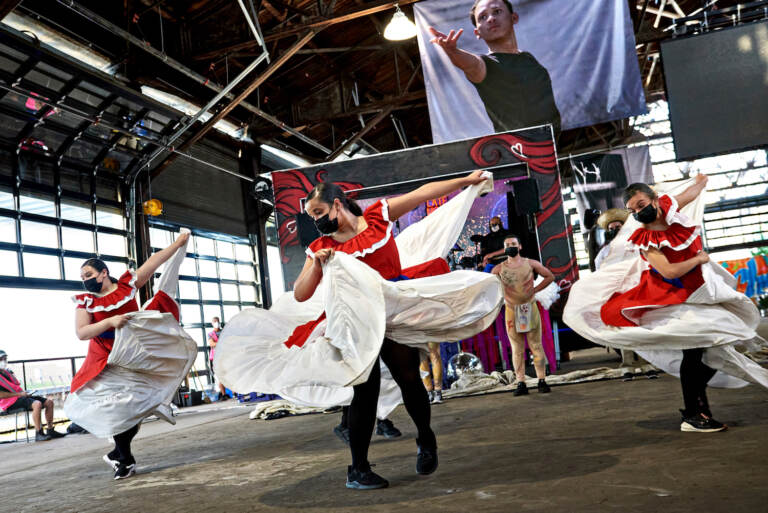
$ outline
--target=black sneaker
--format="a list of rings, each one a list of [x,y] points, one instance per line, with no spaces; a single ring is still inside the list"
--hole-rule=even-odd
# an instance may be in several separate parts
[[[513,396],[517,396],[526,395],[528,394],[527,384],[523,381],[519,381],[517,386],[515,390],[513,392]]]
[[[111,467],[113,471],[116,471],[120,463],[118,459],[110,453],[107,454],[101,459]]]
[[[377,419],[376,434],[377,435],[383,436],[388,439],[395,438],[402,436],[401,431],[394,426],[392,422],[388,419],[381,420]]]
[[[54,429],[46,429],[46,434],[52,438],[50,439],[58,438],[62,438],[66,436],[66,435],[67,434],[58,432]]]
[[[727,429],[727,426],[706,415],[700,413],[700,414],[693,416],[683,416],[680,428],[681,432],[700,432],[704,433],[717,432]]]
[[[114,479],[115,480],[125,479],[130,477],[135,474],[135,463],[130,464],[126,464],[120,463],[115,470]]]
[[[388,481],[375,473],[371,470],[370,466],[367,465],[364,469],[360,470],[353,469],[352,466],[348,466],[348,472],[346,484],[346,487],[352,489],[364,490],[385,488],[389,485]]]
[[[540,379],[538,382],[537,389],[539,393],[550,393],[551,389],[544,379]]]
[[[35,441],[37,442],[48,441],[52,438],[49,434],[45,434],[41,428],[41,430],[35,432]]]
[[[438,467],[437,447],[431,448],[421,446],[418,446],[416,470],[418,474],[425,475],[433,473]]]
[[[348,447],[350,443],[350,439],[349,428],[344,427],[340,425],[338,425],[332,429],[334,433],[342,442],[344,442]]]
[[[625,372],[622,376],[622,381],[626,382],[631,381],[633,381],[634,377],[634,374],[630,372]]]
[[[657,379],[658,377],[658,372],[654,370],[651,370],[646,373],[647,380],[648,379]]]

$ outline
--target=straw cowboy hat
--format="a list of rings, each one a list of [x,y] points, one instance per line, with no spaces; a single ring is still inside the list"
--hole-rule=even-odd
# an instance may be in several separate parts
[[[625,209],[615,208],[611,208],[599,216],[597,223],[602,229],[606,230],[610,223],[617,221],[621,222],[623,224],[629,216],[629,211]]]

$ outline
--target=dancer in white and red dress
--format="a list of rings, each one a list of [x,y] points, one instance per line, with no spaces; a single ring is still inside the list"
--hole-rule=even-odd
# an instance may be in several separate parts
[[[583,336],[598,343],[621,349],[632,349],[652,363],[680,377],[685,408],[682,412],[681,430],[688,432],[713,432],[725,429],[724,425],[712,418],[706,394],[706,385],[743,386],[750,382],[768,385],[768,372],[735,349],[755,349],[761,340],[754,331],[760,319],[758,311],[748,298],[733,289],[733,279],[704,252],[698,224],[679,211],[695,202],[699,204],[699,216],[703,210],[699,197],[707,182],[706,175],[698,175],[693,184],[676,194],[658,194],[646,184],[632,184],[624,192],[625,203],[639,225],[629,219],[611,246],[605,262],[598,271],[581,279],[574,286],[564,313],[564,321]],[[611,254],[630,255],[618,246],[623,243],[639,251],[639,256],[620,260],[612,259]]]
[[[339,404],[348,399],[348,386],[354,390],[348,415],[352,464],[348,468],[346,487],[358,489],[385,488],[389,482],[371,471],[367,455],[376,415],[380,383],[379,356],[385,362],[402,393],[403,402],[418,431],[417,473],[432,474],[438,465],[436,437],[430,426],[429,401],[419,375],[419,349],[436,340],[460,340],[483,330],[494,321],[502,302],[501,286],[493,275],[468,271],[449,272],[444,256],[450,250],[463,227],[470,205],[491,178],[487,173],[475,172],[467,177],[430,183],[402,196],[376,202],[364,212],[333,183],[321,183],[307,195],[305,209],[323,235],[307,248],[308,258],[294,286],[294,299],[280,298],[269,312],[256,309],[240,312],[224,328],[217,350],[217,363],[222,381],[229,386],[272,391],[290,399],[314,405]],[[397,242],[392,236],[393,221],[428,200],[444,196],[465,186],[469,188],[397,237]],[[295,322],[302,310],[307,310],[303,325]],[[286,334],[284,326],[291,324],[296,327]],[[443,258],[423,258],[432,253]],[[412,247],[422,251],[418,256]]]
[[[196,356],[196,345],[178,326],[179,306],[169,295],[175,290],[179,266],[184,256],[189,233],[182,233],[172,245],[154,254],[137,271],[127,270],[118,280],[111,277],[105,263],[96,257],[88,260],[81,266],[81,277],[88,292],[73,297],[76,307],[76,333],[81,340],[90,340],[85,360],[73,379],[65,407],[69,418],[97,436],[113,437],[116,447],[103,458],[113,469],[115,480],[129,477],[135,473],[135,460],[131,451],[131,441],[138,431],[141,420],[153,413],[172,422],[167,404],[169,384],[173,392]],[[135,296],[138,288],[142,287],[162,264],[172,259],[164,271],[159,290],[143,309],[154,313],[141,314]],[[164,346],[159,356],[140,347],[142,337],[149,337],[155,347]],[[129,341],[117,348],[117,333]],[[164,312],[172,315],[175,321],[165,318],[156,312]]]

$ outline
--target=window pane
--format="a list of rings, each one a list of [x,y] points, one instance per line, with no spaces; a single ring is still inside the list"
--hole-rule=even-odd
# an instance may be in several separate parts
[[[240,286],[240,290],[241,300],[244,303],[251,303],[256,302],[256,294],[255,287],[251,286]]]
[[[6,242],[10,242],[14,243],[18,241],[16,241],[16,227],[15,220],[8,217],[4,217],[0,216],[0,241]]]
[[[235,258],[234,253],[234,248],[232,243],[221,241],[217,241],[218,258],[222,258],[233,259]]]
[[[248,262],[252,262],[253,258],[250,246],[249,245],[235,244],[236,252],[236,258],[241,261]]]
[[[52,217],[56,217],[54,198],[40,198],[23,195],[23,191],[19,196],[20,204],[20,210],[25,212]]]
[[[223,307],[224,313],[224,319],[222,319],[222,322],[225,323],[229,322],[240,310],[239,306],[226,305]]]
[[[220,305],[203,305],[205,322],[207,323],[211,323],[213,317],[218,317],[220,320],[222,316]],[[209,331],[213,328],[207,328],[207,331]]]
[[[217,270],[215,261],[205,260],[199,259],[198,264],[200,276],[203,277],[217,278]]]
[[[200,323],[200,312],[199,305],[195,304],[193,305],[181,305],[181,322],[185,325]],[[190,336],[194,330],[189,330]]]
[[[93,253],[95,252],[93,238],[93,233],[89,231],[62,227],[62,245],[64,249]]]
[[[81,267],[85,260],[84,259],[64,257],[65,277],[66,280],[73,280],[80,281],[80,271]]]
[[[237,279],[236,276],[235,264],[231,264],[223,262],[219,262],[219,270],[221,279],[229,279],[233,280]]]
[[[10,251],[0,250],[0,275],[11,276],[18,276],[18,266],[17,253]]]
[[[152,247],[158,248],[162,249],[167,247],[173,242],[175,234],[171,231],[162,229],[154,228],[149,228],[150,236],[150,242]]]
[[[196,281],[179,280],[179,289],[181,299],[200,300],[199,296],[198,285]]]
[[[25,277],[57,279],[61,279],[59,268],[59,262],[58,257],[49,255],[42,255],[30,253],[23,253],[24,273]]]
[[[122,230],[125,229],[125,223],[124,218],[120,212],[116,210],[104,210],[101,208],[97,208],[96,212],[97,224],[99,225]]]
[[[241,281],[247,281],[251,282],[255,281],[254,269],[252,265],[238,265],[238,279]]]
[[[233,284],[226,284],[222,283],[221,285],[222,295],[222,299],[226,301],[239,301],[238,292],[238,286]]]
[[[180,275],[197,277],[197,274],[195,260],[194,258],[186,257],[183,261],[180,267]]]
[[[202,300],[213,300],[220,301],[218,283],[201,282],[202,296]]]
[[[22,220],[21,223],[21,234],[23,244],[28,245],[56,248],[58,247],[56,228],[54,225],[50,225]]]
[[[61,215],[62,219],[66,220],[92,224],[90,205],[86,203],[76,202],[66,202],[62,199],[61,206]]]
[[[12,192],[5,190],[0,190],[0,208],[10,209],[15,210],[15,205],[13,196]]]
[[[104,254],[118,256],[126,256],[126,240],[123,236],[102,233],[98,233],[98,246],[99,254]]]
[[[198,254],[202,255],[215,256],[214,240],[208,238],[197,236],[195,236],[196,246],[196,250]]]

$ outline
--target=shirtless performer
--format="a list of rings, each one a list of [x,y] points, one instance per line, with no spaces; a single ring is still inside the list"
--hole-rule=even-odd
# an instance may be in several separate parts
[[[539,393],[550,393],[550,388],[546,382],[545,355],[541,340],[542,329],[540,316],[534,295],[545,288],[554,281],[554,275],[538,261],[522,257],[520,253],[522,247],[517,237],[512,234],[503,241],[507,259],[493,268],[492,273],[498,275],[504,288],[505,304],[505,317],[508,335],[513,351],[513,364],[518,387],[513,392],[514,396],[526,395],[528,391],[525,381],[525,345],[526,339],[533,355]],[[534,288],[534,271],[544,278],[540,283]]]

